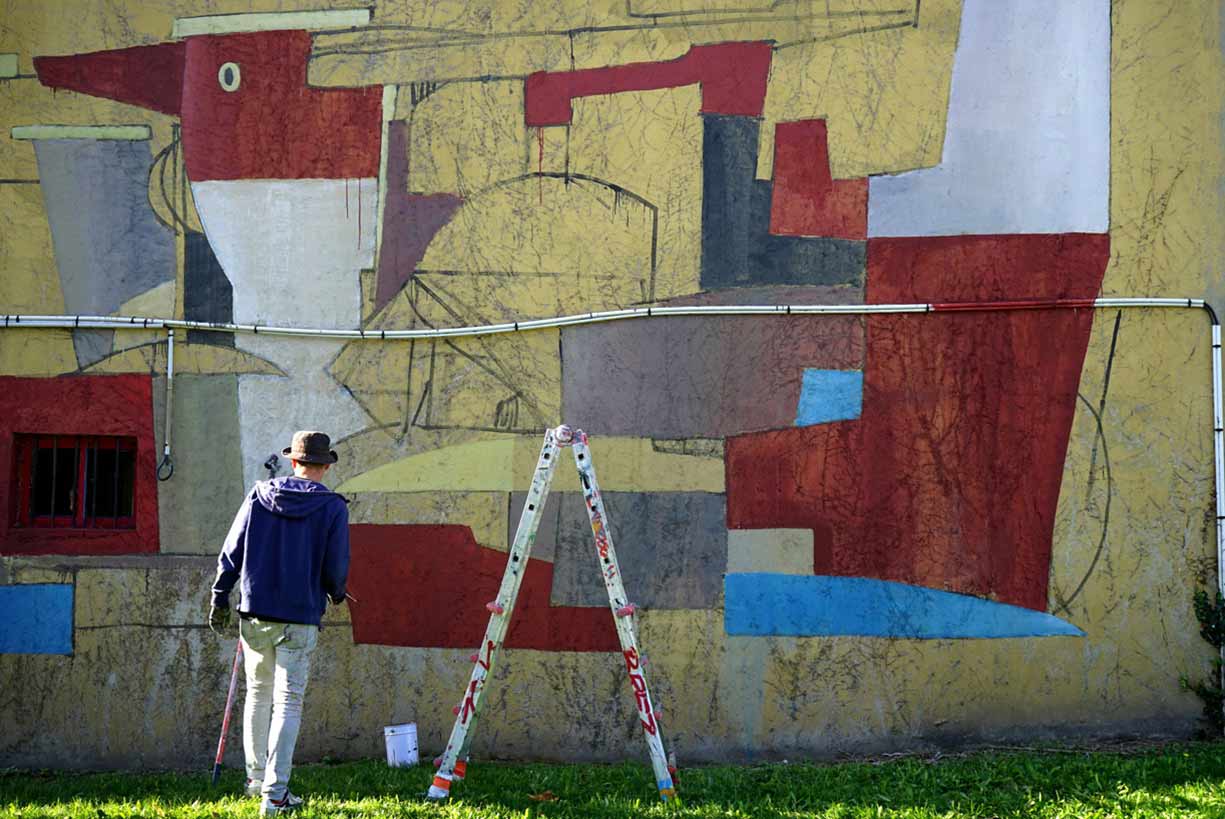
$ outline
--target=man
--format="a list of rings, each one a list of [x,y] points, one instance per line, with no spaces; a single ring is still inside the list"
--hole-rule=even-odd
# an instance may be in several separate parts
[[[327,599],[336,605],[344,601],[349,560],[348,514],[345,499],[320,483],[337,456],[326,433],[299,430],[283,453],[291,460],[294,475],[257,483],[240,508],[219,557],[208,623],[215,632],[222,633],[230,620],[229,593],[240,582],[241,598],[238,608],[247,687],[243,730],[248,795],[261,795],[261,816],[289,812],[302,802],[287,789],[312,656]]]

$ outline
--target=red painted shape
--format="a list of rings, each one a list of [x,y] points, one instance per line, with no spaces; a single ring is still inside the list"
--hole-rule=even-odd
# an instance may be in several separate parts
[[[477,545],[467,525],[363,525],[350,526],[351,554],[349,589],[362,603],[351,608],[354,642],[385,645],[470,649],[481,644],[489,616],[484,604],[497,596],[508,554]],[[529,558],[505,643],[506,647],[559,651],[619,651],[619,643],[610,611],[603,607],[550,607],[553,566],[548,562]]]
[[[52,88],[68,90],[130,104],[171,115],[179,115],[182,94],[186,45],[183,41],[65,56],[34,57],[34,68],[42,85]]]
[[[758,116],[762,113],[773,46],[767,42],[732,42],[712,45],[693,46],[685,55],[670,61],[633,63],[617,66],[561,72],[535,72],[528,77],[525,87],[526,125],[537,127],[569,124],[572,118],[572,99],[579,97],[678,87],[701,83],[702,113],[751,116]]]
[[[311,48],[310,35],[304,31],[276,31],[188,38],[182,102],[183,143],[188,174],[191,181],[246,179],[336,179],[377,177],[379,171],[382,87],[354,89],[319,89],[307,87],[307,63]],[[219,80],[219,71],[226,62],[238,65],[241,79],[236,91],[226,92]]]
[[[832,179],[829,163],[827,124],[823,119],[781,122],[776,125],[774,151],[774,172],[770,224],[770,233],[784,235],[865,239],[867,228],[868,181],[864,178],[837,180]]]
[[[7,499],[4,513],[0,518],[0,554],[50,554],[103,555],[156,552],[159,547],[156,470],[157,458],[152,411],[152,381],[149,375],[76,375],[42,379],[34,378],[0,377],[0,497]],[[25,487],[19,485],[14,474],[14,434],[135,436],[137,445],[134,507],[135,529],[22,528],[15,526],[17,500]]]
[[[728,524],[733,528],[795,527],[813,529],[815,573],[883,579],[977,595],[1038,610],[1046,610],[1052,530],[1079,381],[1094,310],[1070,310],[870,316],[862,418],[858,420],[734,437],[727,441]],[[1093,234],[869,239],[868,303],[1089,299],[1097,294],[1109,257],[1109,236]]]

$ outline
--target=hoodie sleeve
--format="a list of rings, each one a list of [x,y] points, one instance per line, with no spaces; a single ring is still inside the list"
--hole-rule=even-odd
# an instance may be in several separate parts
[[[342,501],[338,513],[334,516],[329,530],[326,551],[324,556],[322,578],[324,590],[335,605],[343,601],[346,593],[347,578],[350,559],[349,529],[347,504]]]
[[[249,494],[245,499],[233,522],[218,559],[217,573],[212,589],[212,605],[218,608],[229,608],[229,594],[240,577],[244,560],[248,525],[250,517],[253,495]]]

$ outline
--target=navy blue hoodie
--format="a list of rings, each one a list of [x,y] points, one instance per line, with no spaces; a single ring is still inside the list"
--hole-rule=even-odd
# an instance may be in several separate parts
[[[342,496],[309,479],[291,476],[257,483],[247,496],[234,521],[219,558],[217,575],[213,588],[213,606],[228,607],[230,590],[240,581],[240,613],[286,622],[319,625],[328,597],[337,603],[344,598],[350,557],[347,506]]]

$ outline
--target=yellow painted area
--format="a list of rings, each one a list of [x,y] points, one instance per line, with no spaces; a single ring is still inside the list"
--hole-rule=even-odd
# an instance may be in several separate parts
[[[650,203],[650,208],[621,196],[621,212],[610,213],[609,220],[636,221],[645,235],[648,212],[657,219],[657,249],[653,282],[648,284],[646,297],[639,295],[639,301],[660,300],[700,290],[701,180],[702,130],[699,92],[696,86],[665,90],[577,99],[573,104],[574,116],[570,138],[570,167],[575,171],[611,181]],[[615,274],[614,260],[590,253],[583,256],[588,267],[583,277]]]
[[[259,12],[190,17],[175,20],[171,36],[177,39],[199,35],[212,35],[262,31],[333,29],[363,26],[369,22],[371,14],[368,8],[316,11],[290,12]]]
[[[409,189],[426,193],[448,192],[467,197],[487,189],[496,183],[536,170],[535,134],[528,133],[523,121],[523,83],[519,81],[497,81],[485,83],[449,83],[438,88],[423,101],[411,107],[411,92],[400,93],[397,99],[397,118],[408,120],[410,128],[409,140],[411,155]]]
[[[41,377],[71,373],[78,368],[73,346],[71,332],[66,330],[24,330],[0,332],[0,375]]]
[[[273,363],[254,354],[239,349],[200,343],[186,343],[179,334],[176,338],[174,356],[174,373],[179,374],[251,374],[284,375],[283,371]],[[135,347],[124,346],[115,353],[87,367],[85,373],[149,373],[155,375],[165,375],[167,364],[167,342],[147,342]],[[116,332],[116,348],[121,345],[123,332]]]
[[[35,566],[23,565],[18,559],[6,558],[4,562],[10,584],[65,583],[72,583],[72,571],[66,568],[57,569]]]
[[[764,572],[803,575],[812,575],[814,566],[813,533],[807,529],[731,529],[728,533],[728,552],[727,573],[748,572]]]
[[[760,138],[758,177],[772,177],[774,126],[775,122],[814,118],[827,118],[830,160],[834,178],[862,177],[871,174],[893,173],[938,165],[942,152],[954,52],[959,32],[961,0],[922,0],[919,27],[902,27],[788,46],[775,51]],[[872,21],[864,21],[865,28],[874,27]]]
[[[508,535],[509,494],[503,491],[491,492],[469,491],[387,492],[367,492],[359,489],[351,495],[350,520],[352,524],[417,524],[462,525],[470,528],[476,542],[484,547],[507,551],[509,542]]]
[[[348,479],[337,488],[341,492],[525,491],[530,487],[542,440],[539,436],[504,436],[484,439],[429,451],[392,462]],[[717,459],[657,452],[646,439],[606,437],[591,439],[592,457],[601,488],[607,491],[664,492],[722,492],[724,488],[724,465]],[[577,489],[577,481],[564,478],[571,472],[569,463],[560,463],[555,479],[555,490],[574,483],[570,490]],[[569,461],[568,450],[562,450],[564,460]]]
[[[11,139],[18,140],[69,139],[95,140],[148,141],[152,136],[150,127],[142,125],[115,125],[97,126],[75,125],[28,125],[12,127]]]
[[[691,45],[735,41],[771,41],[782,44],[855,38],[884,27],[900,30],[912,27],[916,5],[874,0],[852,0],[832,5],[823,3],[777,5],[751,14],[711,14],[655,19],[632,16],[622,3],[534,2],[525,5],[467,4],[461,7],[419,1],[378,8],[371,27],[350,32],[327,32],[316,37],[309,78],[314,84],[342,86],[373,80],[379,84],[528,75],[533,72],[591,68],[625,63],[671,59],[684,53]]]
[[[145,291],[124,303],[111,315],[126,316],[175,316],[175,309],[177,282],[172,280]],[[126,330],[114,333],[112,351],[117,352],[151,343],[164,341],[167,335],[165,330]],[[186,333],[179,331],[178,340],[184,340]]]

